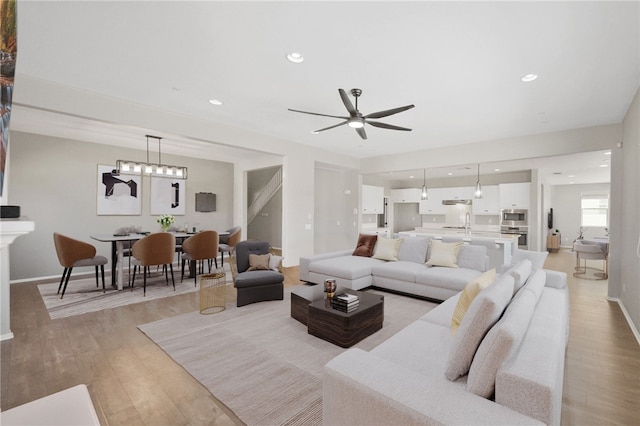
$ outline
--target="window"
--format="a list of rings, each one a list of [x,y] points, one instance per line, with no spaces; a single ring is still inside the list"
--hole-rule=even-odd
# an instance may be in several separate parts
[[[581,199],[581,226],[586,227],[608,227],[608,207],[609,203],[608,194],[582,194]]]

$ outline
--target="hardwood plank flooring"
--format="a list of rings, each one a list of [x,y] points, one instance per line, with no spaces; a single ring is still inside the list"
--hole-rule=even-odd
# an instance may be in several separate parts
[[[197,292],[108,310],[55,320],[49,318],[37,289],[37,283],[11,285],[11,321],[14,338],[0,344],[0,407],[5,410],[80,383],[87,383],[102,425],[238,425],[242,423],[235,415],[137,329],[137,325],[199,309]],[[546,267],[567,272],[570,289],[571,314],[570,337],[566,355],[562,423],[567,425],[640,424],[640,349],[617,303],[606,301],[606,281],[588,281],[572,277],[574,257],[561,251],[548,256]],[[298,268],[285,268],[285,286],[291,286],[299,284]],[[227,300],[235,300],[235,291],[230,287]]]

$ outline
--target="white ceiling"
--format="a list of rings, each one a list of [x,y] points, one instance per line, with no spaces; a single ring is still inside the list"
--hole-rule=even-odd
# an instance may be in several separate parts
[[[359,158],[621,122],[640,81],[640,2],[304,2],[134,1],[114,2],[70,1],[18,2],[18,75],[23,74],[145,105],[325,149]],[[346,114],[336,89],[362,88],[359,108],[364,114],[410,104],[416,108],[379,121],[414,129],[411,133],[365,127],[369,137],[365,142],[345,125],[313,136],[309,131],[339,123],[336,119],[293,113],[288,108],[338,115]],[[286,53],[301,52],[306,59],[301,65],[287,62]],[[520,77],[530,72],[540,75],[534,83],[521,83]],[[208,141],[184,141],[203,150]],[[223,106],[212,106],[208,99],[221,99]],[[568,157],[549,169],[568,165]],[[590,163],[583,157],[576,165]],[[240,154],[229,151],[229,159]]]

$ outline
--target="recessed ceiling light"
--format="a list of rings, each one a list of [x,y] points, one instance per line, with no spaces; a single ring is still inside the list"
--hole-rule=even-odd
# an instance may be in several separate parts
[[[412,175],[409,176],[410,179],[414,179],[414,176]]]
[[[611,151],[606,151],[608,152],[604,152],[604,155],[611,155]]]
[[[304,58],[302,54],[296,52],[292,52],[287,55],[287,59],[291,62],[294,63],[302,63],[304,60]]]
[[[602,164],[598,167],[604,168],[608,167],[608,164]]]
[[[574,175],[568,175],[569,178],[573,178],[576,176]]]
[[[536,74],[527,74],[522,77],[521,76],[521,81],[524,82],[530,82],[535,81],[538,77],[538,75]]]
[[[494,171],[494,172],[498,172],[501,170],[499,168],[495,168]]]
[[[454,174],[452,172],[448,172],[447,174],[448,176],[452,176]]]
[[[216,99],[210,99],[209,102],[210,103],[213,105],[219,106],[223,104],[222,102]]]

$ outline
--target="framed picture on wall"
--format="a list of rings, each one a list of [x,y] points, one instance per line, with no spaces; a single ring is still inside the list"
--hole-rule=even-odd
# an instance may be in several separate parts
[[[185,215],[186,211],[185,204],[186,180],[182,179],[176,179],[153,177],[151,179],[151,194],[150,207],[152,215],[170,214],[173,215]]]
[[[114,166],[104,165],[98,165],[97,178],[97,215],[141,215],[142,211],[142,197],[141,199],[142,180],[140,175],[130,175],[122,173],[116,176],[113,175]]]

